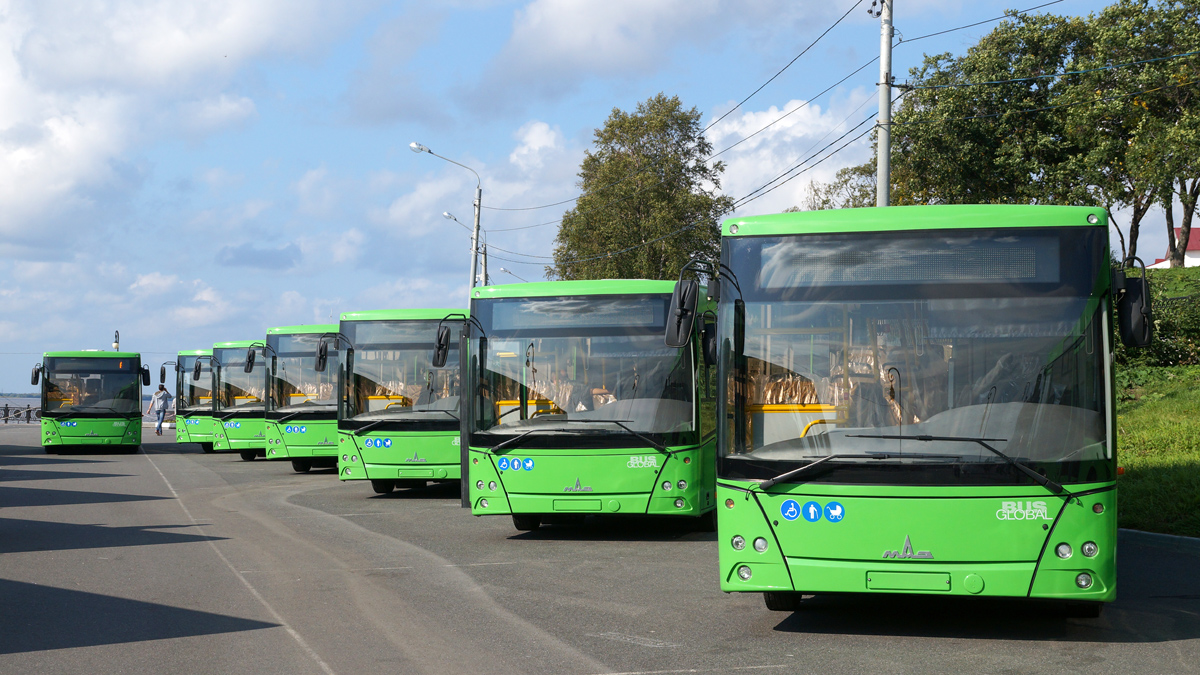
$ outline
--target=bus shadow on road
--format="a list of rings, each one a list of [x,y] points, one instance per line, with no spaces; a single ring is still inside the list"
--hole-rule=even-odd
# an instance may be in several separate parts
[[[0,654],[10,654],[237,632],[276,627],[277,624],[92,593],[0,579]]]
[[[0,484],[15,481],[33,481],[91,478],[119,478],[131,477],[131,474],[120,474],[40,470],[36,469],[12,470],[0,466]]]
[[[226,538],[187,533],[176,531],[191,525],[151,525],[126,527],[25,520],[0,517],[0,554],[40,551],[50,551],[99,548],[132,547],[222,540]]]
[[[461,496],[460,482],[435,483],[432,482],[423,487],[405,488],[398,488],[387,494],[377,494],[370,496],[371,500],[441,500],[448,499],[459,500]]]
[[[143,495],[86,491],[76,491],[8,486],[0,486],[0,507],[23,507],[73,505],[159,500],[170,498],[151,495]]]
[[[716,541],[716,533],[697,531],[690,518],[657,517],[640,515],[632,516],[575,516],[565,515],[545,523],[537,530],[515,534],[509,540],[522,541],[557,540],[568,541],[659,542],[682,541]]]

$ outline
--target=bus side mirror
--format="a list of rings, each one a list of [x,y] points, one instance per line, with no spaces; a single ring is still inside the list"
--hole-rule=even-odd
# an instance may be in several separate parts
[[[314,372],[323,372],[326,370],[328,358],[328,343],[323,340],[321,340],[318,345],[315,358],[314,367]]]
[[[31,384],[35,385],[39,384],[41,368],[40,364],[39,366],[34,366],[32,371],[31,378]]]
[[[244,370],[245,373],[252,373],[255,364],[256,356],[255,349],[252,347],[248,349],[245,361]]]
[[[192,371],[192,380],[194,381],[200,379],[202,368],[202,364],[198,358]]]
[[[445,326],[439,326],[436,339],[432,360],[432,364],[434,368],[441,368],[445,366],[447,361],[450,347],[451,331],[449,327]]]
[[[717,364],[717,351],[718,342],[716,322],[710,321],[706,321],[703,326],[701,336],[701,344],[705,366],[712,366]]]
[[[1127,280],[1123,271],[1117,273],[1115,287],[1124,286],[1124,292],[1117,297],[1117,323],[1122,343],[1129,348],[1144,348],[1151,343],[1153,336],[1153,321],[1150,288],[1143,263],[1141,279]]]
[[[148,366],[142,366],[141,371],[141,377],[143,386],[151,386],[151,374]]]
[[[166,378],[166,369],[164,363],[160,368],[160,383],[165,384]]]
[[[687,345],[690,338],[695,319],[696,308],[699,292],[699,283],[694,280],[680,280],[676,285],[671,298],[671,303],[667,318],[667,322],[665,334],[665,343],[667,347],[679,348]]]

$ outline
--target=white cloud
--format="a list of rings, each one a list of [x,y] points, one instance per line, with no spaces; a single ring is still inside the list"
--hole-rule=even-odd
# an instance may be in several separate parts
[[[256,106],[250,98],[222,94],[215,97],[185,103],[180,106],[179,123],[184,130],[194,134],[206,134],[242,123],[256,115]]]
[[[230,319],[231,304],[220,292],[199,280],[194,280],[192,284],[195,290],[188,302],[178,304],[170,310],[169,316],[173,324],[179,328],[193,328],[220,323]]]
[[[134,294],[141,296],[161,295],[172,291],[180,283],[177,275],[168,275],[158,272],[154,272],[147,274],[139,274],[134,282],[127,287]]]
[[[332,209],[336,201],[336,192],[327,180],[328,172],[324,166],[308,171],[292,186],[299,199],[299,208],[301,212],[311,215],[320,216],[327,215]]]
[[[366,239],[365,235],[359,229],[353,228],[342,234],[330,244],[328,251],[332,263],[352,262],[358,259],[362,252],[362,247]]]
[[[523,171],[529,171],[542,168],[544,154],[561,150],[563,141],[561,132],[544,122],[534,120],[523,125],[516,135],[521,144],[510,154],[509,161]]]

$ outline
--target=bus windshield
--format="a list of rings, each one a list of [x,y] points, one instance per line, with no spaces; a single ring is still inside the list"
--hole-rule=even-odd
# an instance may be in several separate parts
[[[1112,457],[1107,412],[1107,302],[1096,286],[1105,258],[1102,233],[1093,228],[1030,229],[832,234],[732,238],[725,243],[725,261],[737,277],[742,296],[728,282],[720,316],[721,356],[729,364],[722,403],[726,410],[721,475],[764,478],[832,454],[834,462],[865,466],[895,464],[938,466],[1005,462],[979,441],[1022,463],[1055,465],[1054,474],[1075,472],[1081,479]]]
[[[240,412],[263,412],[265,376],[267,365],[263,347],[255,347],[255,361],[251,373],[246,373],[244,369],[248,348],[226,348],[214,349],[213,357],[216,363],[216,393],[214,411],[228,410]]]
[[[632,431],[672,445],[697,430],[695,407],[695,369],[691,350],[666,347],[662,338],[669,295],[617,296],[613,295],[476,300],[474,311],[486,336],[475,342],[480,358],[472,361],[471,376],[478,399],[473,405],[472,434],[488,434],[471,439],[472,444],[491,445],[533,430],[548,436],[571,434],[578,436],[630,436]]]
[[[177,413],[184,414],[209,413],[212,408],[211,375],[211,367],[208,358],[191,355],[178,356],[177,399]],[[192,375],[197,358],[201,359],[201,376],[193,381]]]
[[[134,358],[47,357],[45,361],[45,386],[43,390],[43,412],[48,416],[88,414],[100,416],[117,414],[121,416],[136,415],[140,412],[140,361]]]
[[[335,387],[338,373],[339,353],[336,340],[327,338],[328,358],[326,369],[322,372],[315,372],[316,353],[321,334],[293,334],[289,335],[268,335],[266,344],[274,350],[268,375],[270,394],[267,400],[267,411],[282,413],[315,412],[336,413]]]
[[[352,429],[379,422],[397,422],[412,430],[435,431],[454,431],[459,425],[458,327],[451,322],[452,336],[448,359],[444,368],[433,368],[431,362],[439,321],[434,320],[349,321],[341,324],[341,331],[352,341],[353,349],[347,355],[348,376],[345,381],[345,393],[341,418]]]

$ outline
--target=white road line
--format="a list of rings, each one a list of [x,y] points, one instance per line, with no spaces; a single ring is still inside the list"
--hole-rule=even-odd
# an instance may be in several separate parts
[[[789,668],[793,665],[781,664],[779,665],[766,665],[733,667],[727,668],[703,669],[686,669],[643,671],[609,672],[596,675],[667,675],[691,673],[698,673],[721,672],[755,670]]]
[[[232,571],[250,593],[287,632],[310,658],[328,675],[336,675],[335,671],[316,653],[295,629],[290,626],[287,622],[230,562],[216,546],[212,539],[205,539],[219,559]],[[148,454],[142,453],[158,473],[181,508],[194,527],[202,533],[203,528],[192,515],[190,511],[182,501],[170,482]]]
[[[454,564],[448,564],[442,566],[444,567],[467,567],[482,566],[505,565],[514,565],[519,564],[516,562],[487,562],[483,563],[476,563]]]

